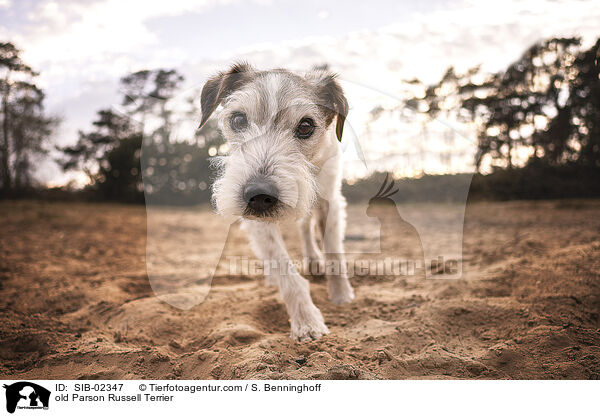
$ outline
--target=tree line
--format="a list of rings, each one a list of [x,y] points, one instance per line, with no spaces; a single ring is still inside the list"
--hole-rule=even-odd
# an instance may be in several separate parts
[[[76,170],[85,172],[89,181],[88,188],[94,190],[99,199],[132,202],[143,202],[145,193],[147,203],[158,204],[185,204],[207,202],[210,198],[209,188],[211,177],[209,158],[217,153],[216,148],[223,143],[213,122],[200,131],[193,129],[182,137],[175,137],[182,118],[196,121],[199,112],[199,90],[193,90],[186,95],[179,90],[184,77],[174,69],[139,70],[120,79],[121,105],[120,109],[106,108],[99,110],[89,131],[80,131],[78,140],[76,144],[59,148],[63,155],[58,161],[65,171]]]
[[[582,49],[580,38],[552,38],[535,44],[528,48],[519,59],[512,63],[505,69],[496,73],[486,74],[478,66],[459,74],[451,66],[436,84],[425,86],[418,78],[409,82],[425,89],[411,96],[404,104],[431,119],[452,113],[458,121],[475,124],[477,131],[477,150],[475,165],[478,171],[504,169],[537,165],[558,167],[574,165],[589,168],[600,168],[600,84],[598,58],[600,51],[600,38],[588,49]]]
[[[11,195],[15,193],[34,186],[33,173],[36,162],[50,150],[49,146],[52,133],[59,122],[58,118],[49,116],[45,113],[44,106],[45,94],[36,83],[37,73],[21,59],[19,50],[11,42],[2,42],[0,48],[0,195]]]
[[[579,38],[552,38],[532,45],[515,61],[502,71],[486,74],[479,66],[460,73],[450,67],[438,82],[428,86],[416,78],[408,82],[415,90],[401,105],[410,108],[430,121],[447,116],[474,126],[477,133],[477,151],[474,162],[477,170],[491,175],[476,175],[471,189],[486,197],[513,198],[575,196],[600,196],[600,90],[599,59],[600,39],[590,48],[583,48]],[[0,43],[0,60],[1,127],[0,134],[0,188],[3,195],[34,185],[32,177],[36,160],[53,150],[59,153],[57,161],[65,171],[83,172],[87,179],[86,193],[97,199],[158,204],[193,204],[209,201],[213,174],[209,159],[227,150],[213,120],[199,131],[193,128],[182,133],[181,126],[186,120],[198,121],[200,89],[182,90],[183,76],[174,69],[141,70],[124,76],[119,83],[120,105],[99,109],[89,129],[79,132],[77,142],[71,146],[50,147],[52,134],[60,120],[44,113],[44,92],[35,85],[37,74],[21,60],[19,50],[9,43]],[[368,195],[372,180],[358,181],[348,192],[353,195]],[[448,189],[449,181],[427,180],[427,189],[434,189],[438,182]],[[410,183],[407,193],[417,195],[419,186]],[[464,175],[456,179],[464,182]]]

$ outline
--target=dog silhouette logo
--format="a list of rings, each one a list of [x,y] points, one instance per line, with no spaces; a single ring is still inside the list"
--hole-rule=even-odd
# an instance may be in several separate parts
[[[47,389],[37,384],[31,382],[23,381],[8,385],[4,384],[6,399],[6,408],[9,413],[14,413],[17,408],[22,409],[48,409],[49,401],[51,392]]]

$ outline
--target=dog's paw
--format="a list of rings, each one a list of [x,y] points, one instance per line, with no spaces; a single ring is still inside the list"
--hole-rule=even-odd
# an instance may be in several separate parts
[[[325,324],[323,323],[317,325],[307,326],[303,326],[291,332],[290,337],[294,340],[299,342],[303,342],[316,340],[329,333],[329,330]]]
[[[295,340],[301,342],[315,340],[330,332],[324,322],[321,312],[314,305],[310,305],[303,310],[297,317],[291,319],[291,332],[290,337]]]
[[[352,302],[355,298],[354,291],[352,287],[349,282],[348,278],[336,276],[337,277],[330,277],[328,280],[328,288],[329,298],[331,302],[337,305],[340,305]]]

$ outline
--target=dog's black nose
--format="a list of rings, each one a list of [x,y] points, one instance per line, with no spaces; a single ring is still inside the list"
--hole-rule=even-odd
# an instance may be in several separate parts
[[[274,185],[267,182],[251,182],[246,185],[243,192],[243,197],[251,214],[264,215],[275,206],[278,201],[277,196],[277,191]]]

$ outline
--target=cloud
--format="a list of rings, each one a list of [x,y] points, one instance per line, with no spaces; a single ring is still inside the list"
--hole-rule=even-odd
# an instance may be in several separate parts
[[[24,50],[24,57],[33,64],[54,67],[67,73],[72,66],[81,72],[80,64],[85,64],[89,71],[114,73],[121,71],[133,63],[127,59],[116,62],[111,58],[130,55],[133,59],[141,49],[158,46],[158,38],[145,26],[144,22],[154,17],[200,11],[211,6],[217,2],[206,0],[191,1],[181,0],[171,0],[167,2],[150,2],[107,0],[90,2],[67,1],[46,1],[38,4],[29,14],[24,33],[14,36]],[[149,53],[147,58],[155,54]]]

